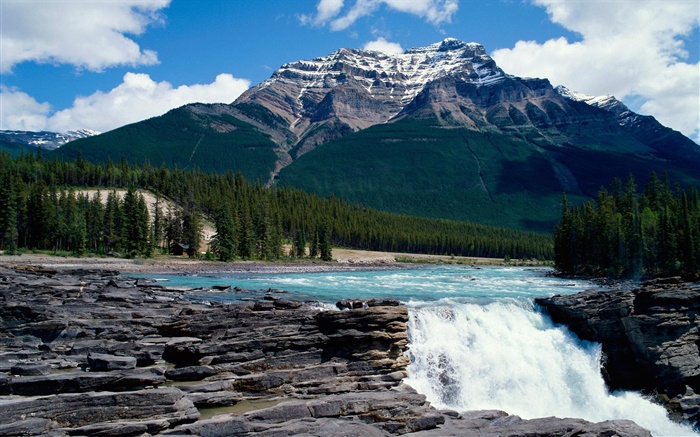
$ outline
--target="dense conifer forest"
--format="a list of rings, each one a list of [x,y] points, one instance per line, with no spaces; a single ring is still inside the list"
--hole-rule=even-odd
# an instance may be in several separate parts
[[[0,152],[0,248],[10,253],[22,248],[37,250],[68,251],[78,254],[86,252],[132,256],[150,256],[159,250],[166,251],[175,244],[193,248],[200,248],[203,220],[209,220],[215,224],[216,233],[210,248],[212,255],[223,261],[235,259],[274,259],[286,256],[332,258],[332,246],[372,250],[483,257],[552,259],[554,253],[551,236],[479,225],[474,223],[414,217],[382,212],[354,205],[335,197],[323,198],[290,188],[269,188],[248,181],[239,173],[210,174],[197,171],[129,164],[124,160],[95,165],[78,156],[75,161],[47,160],[40,155],[24,154],[16,158]],[[170,208],[154,207],[150,211],[139,190],[148,190],[157,196],[157,202],[168,200],[178,205]],[[283,242],[292,243],[291,253],[283,253]],[[87,188],[99,190],[90,197],[83,192]],[[116,188],[127,190],[123,197],[116,194]]]
[[[570,206],[564,196],[561,221],[555,231],[555,266],[562,272],[572,274],[588,274],[637,278],[665,275],[681,275],[692,278],[697,277],[700,270],[700,204],[697,190],[693,185],[684,190],[677,184],[672,188],[667,175],[662,178],[651,172],[648,182],[641,192],[631,174],[624,185],[619,179],[614,179],[609,189],[601,188],[596,199],[579,206]]]

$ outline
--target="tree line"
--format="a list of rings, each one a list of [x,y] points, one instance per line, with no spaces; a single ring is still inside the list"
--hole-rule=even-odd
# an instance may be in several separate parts
[[[631,174],[624,185],[619,179],[614,179],[609,189],[602,187],[596,198],[577,207],[569,205],[565,195],[563,199],[562,218],[554,233],[556,268],[565,273],[574,274],[589,274],[620,277],[650,277],[664,275],[683,275],[687,277],[696,277],[700,271],[700,203],[698,199],[698,190],[692,185],[683,190],[678,183],[672,188],[667,175],[660,178],[653,172],[641,192]]]
[[[218,259],[273,259],[285,256],[332,258],[332,246],[371,250],[483,257],[499,257],[551,259],[554,254],[551,235],[498,228],[474,223],[415,217],[378,211],[349,203],[333,196],[323,198],[292,188],[266,187],[259,183],[249,182],[239,173],[205,173],[200,171],[130,164],[123,160],[96,165],[79,157],[74,161],[48,160],[40,155],[24,154],[16,158],[0,153],[0,207],[9,213],[0,221],[1,249],[19,248],[121,253],[148,256],[158,249],[166,249],[176,242],[195,248],[200,246],[203,220],[211,220],[216,230],[210,249]],[[153,208],[147,220],[139,189],[152,191],[160,201],[169,200],[176,204],[178,208]],[[87,188],[101,190],[90,198],[79,190]],[[123,197],[117,196],[113,190],[119,188],[128,191]],[[291,244],[291,251],[283,252],[283,243]]]

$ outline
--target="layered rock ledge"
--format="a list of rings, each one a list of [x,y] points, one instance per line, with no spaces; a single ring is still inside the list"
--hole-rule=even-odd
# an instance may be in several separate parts
[[[115,272],[96,270],[55,270],[25,266],[20,269],[0,267],[0,435],[191,435],[214,436],[255,435],[344,435],[371,436],[404,434],[421,435],[538,435],[597,435],[642,436],[650,434],[632,422],[621,420],[594,424],[578,419],[546,419],[527,420],[499,411],[466,412],[436,411],[423,396],[402,382],[407,368],[407,309],[395,301],[344,302],[344,311],[323,310],[319,305],[280,299],[278,295],[264,295],[259,301],[231,304],[205,304],[182,298],[182,293],[140,280],[125,279]]]
[[[537,303],[547,312],[555,323],[565,324],[582,339],[601,343],[604,355],[604,375],[609,386],[614,389],[640,390],[656,396],[668,409],[672,417],[700,425],[700,283],[685,283],[679,278],[665,278],[642,283],[638,288],[607,291],[592,290],[572,295],[536,299]]]

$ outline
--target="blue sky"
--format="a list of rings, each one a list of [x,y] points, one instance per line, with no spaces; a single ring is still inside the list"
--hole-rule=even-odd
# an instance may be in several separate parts
[[[617,0],[613,1],[553,0],[235,0],[226,1],[196,0],[0,0],[2,30],[0,65],[0,129],[64,131],[83,127],[103,131],[159,114],[191,101],[230,102],[247,88],[266,79],[283,63],[326,55],[342,47],[379,49],[389,51],[427,45],[449,37],[481,43],[506,72],[521,76],[546,77],[573,90],[595,95],[614,94],[639,112],[656,116],[660,121],[698,140],[700,109],[700,40],[698,29],[700,14],[698,0]]]

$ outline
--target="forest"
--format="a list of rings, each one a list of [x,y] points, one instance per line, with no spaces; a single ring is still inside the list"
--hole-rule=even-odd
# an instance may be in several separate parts
[[[0,218],[0,248],[8,254],[21,249],[33,250],[68,251],[77,254],[89,253],[129,256],[151,256],[159,251],[166,252],[176,243],[193,248],[201,248],[202,224],[206,219],[215,225],[216,234],[208,250],[211,256],[223,261],[235,259],[276,259],[282,257],[319,257],[330,260],[332,246],[371,250],[480,257],[553,259],[554,251],[551,235],[498,228],[467,222],[415,217],[388,213],[352,204],[333,196],[323,198],[292,188],[270,188],[248,181],[240,174],[229,172],[221,174],[182,169],[129,164],[124,160],[95,165],[79,156],[73,161],[49,160],[38,154],[24,154],[15,158],[0,152],[0,207],[5,213]],[[150,211],[139,190],[147,190],[157,196],[157,202],[169,200],[178,206],[169,208],[155,207]],[[283,253],[283,243],[291,243],[291,252]],[[89,188],[98,192],[89,196],[82,191]],[[127,190],[123,196],[117,196],[115,189]],[[200,251],[193,250],[192,256],[200,256]]]
[[[697,188],[691,185],[686,190],[676,183],[672,188],[667,174],[660,178],[652,172],[646,185],[640,190],[631,174],[624,185],[619,179],[614,179],[608,190],[602,187],[596,198],[579,206],[571,206],[564,195],[562,209],[562,218],[555,231],[555,266],[560,271],[569,274],[577,274],[635,278],[680,275],[690,278],[696,278],[700,269],[700,207]]]

